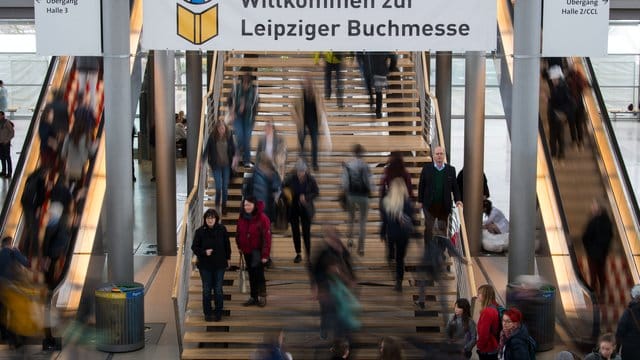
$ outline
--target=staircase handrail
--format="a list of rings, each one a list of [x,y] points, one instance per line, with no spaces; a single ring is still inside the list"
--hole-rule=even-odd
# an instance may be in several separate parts
[[[417,72],[417,82],[420,96],[421,108],[421,114],[423,129],[422,133],[426,143],[432,148],[436,146],[440,146],[445,147],[444,137],[437,98],[431,93],[429,84],[429,74],[427,66],[427,56],[425,52],[420,52],[417,56],[413,56],[418,68],[422,70]],[[467,240],[466,225],[461,207],[456,206],[452,213],[451,220],[460,226],[450,226],[451,233],[450,235],[452,239],[456,239],[455,244],[458,250],[464,257],[466,261],[465,265],[455,257],[454,260],[458,294],[461,297],[471,299],[475,297],[477,289],[473,268],[473,265]]]
[[[178,346],[181,354],[183,349],[184,326],[189,295],[189,280],[193,269],[191,243],[195,231],[201,224],[204,205],[204,194],[207,178],[207,165],[204,158],[205,140],[209,132],[209,125],[210,113],[214,114],[212,118],[217,118],[218,108],[222,86],[224,62],[221,60],[222,52],[214,51],[210,85],[207,94],[202,98],[201,116],[197,149],[196,165],[193,186],[184,206],[182,221],[178,236],[178,249],[176,259],[176,268],[171,296],[173,303],[176,322]]]

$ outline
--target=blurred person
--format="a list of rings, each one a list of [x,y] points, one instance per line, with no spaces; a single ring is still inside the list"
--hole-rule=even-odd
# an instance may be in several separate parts
[[[380,343],[380,355],[379,360],[400,360],[404,359],[404,355],[401,343],[397,338],[389,336],[385,336]]]
[[[499,306],[495,299],[495,289],[490,285],[486,284],[479,287],[477,301],[481,308],[479,318],[477,325],[477,352],[480,360],[498,360],[500,326],[501,320],[499,314]]]
[[[364,87],[366,90],[369,98],[369,102],[370,110],[373,112],[374,108],[373,87],[371,74],[371,70],[370,57],[368,52],[357,52],[355,56],[358,64],[360,73],[364,83]]]
[[[589,269],[590,285],[599,297],[601,303],[604,298],[604,294],[606,286],[606,276],[605,267],[608,254],[610,250],[613,233],[612,223],[605,206],[598,199],[593,199],[591,206],[591,217],[587,224],[582,237],[583,244],[586,250]]]
[[[4,85],[4,84],[3,80],[0,80],[0,111],[4,111],[3,112],[8,110],[8,93],[7,89]]]
[[[464,168],[462,168],[458,174],[456,178],[456,182],[457,182],[460,193],[460,198],[464,200]],[[490,192],[486,175],[485,175],[483,171],[483,196],[485,200],[489,198],[490,196]]]
[[[584,360],[617,360],[626,359],[628,358],[622,358],[617,354],[615,352],[616,347],[616,343],[614,335],[610,333],[606,333],[601,335],[598,339],[597,345],[595,349],[584,357]],[[633,353],[634,358],[638,358],[638,353]],[[636,343],[639,339],[635,339]],[[633,359],[629,356],[628,359]]]
[[[232,133],[228,129],[224,121],[218,121],[214,124],[213,129],[209,135],[206,146],[205,155],[207,159],[213,175],[216,189],[215,196],[215,208],[219,210],[223,215],[227,215],[227,208],[228,188],[236,150]]]
[[[242,157],[243,164],[246,168],[251,166],[250,157],[250,150],[252,132],[255,124],[255,117],[257,113],[259,97],[258,96],[258,86],[254,84],[251,72],[245,72],[240,78],[240,82],[234,86],[231,96],[230,111],[232,117],[231,119],[237,141],[238,149]]]
[[[42,205],[44,204],[47,190],[47,179],[49,176],[49,168],[45,166],[40,166],[27,177],[21,197],[21,204],[23,209],[23,213],[25,237],[22,250],[29,257],[39,257],[40,250],[38,246],[38,237],[41,215],[42,217]]]
[[[78,79],[78,93],[86,95],[90,102],[91,109],[95,110],[97,101],[96,96],[97,86],[99,77],[100,63],[99,57],[93,56],[80,56],[76,58],[76,67]]]
[[[5,117],[4,111],[0,111],[0,162],[2,167],[2,171],[0,173],[0,177],[4,177],[10,179],[12,175],[11,146],[11,141],[14,137],[15,133],[14,124],[10,120]]]
[[[413,231],[413,217],[414,209],[406,189],[404,179],[400,178],[394,178],[388,192],[382,202],[382,223],[380,235],[382,240],[387,242],[387,260],[389,264],[394,260],[396,261],[395,290],[399,292],[402,291],[402,285],[404,274],[404,260],[410,237]]]
[[[90,102],[89,97],[82,94],[78,94],[77,99],[78,105],[74,112],[74,122],[73,127],[79,126],[82,128],[89,140],[93,140],[94,136],[94,131],[97,124],[94,112],[95,110],[90,107]]]
[[[224,303],[223,283],[225,271],[229,266],[229,261],[231,257],[231,250],[228,232],[225,226],[220,223],[220,218],[218,212],[214,209],[208,209],[203,216],[203,223],[201,227],[196,230],[191,248],[197,259],[196,265],[198,269],[202,283],[203,292],[202,296],[203,310],[205,321],[220,321],[223,313]],[[214,295],[215,310],[211,307],[212,297],[212,291]]]
[[[314,257],[310,264],[310,272],[313,296],[317,299],[320,305],[321,322],[320,327],[320,337],[327,340],[329,332],[333,333],[334,338],[343,339],[348,339],[351,328],[357,320],[353,318],[355,314],[351,311],[340,314],[339,307],[349,305],[344,303],[344,299],[337,299],[332,291],[338,286],[344,289],[351,289],[355,283],[355,276],[349,252],[340,239],[335,227],[324,227],[323,232],[323,243]]]
[[[242,203],[242,208],[237,224],[236,243],[238,248],[245,260],[248,270],[250,285],[250,298],[242,306],[252,306],[257,305],[261,307],[265,306],[267,301],[266,284],[264,272],[264,266],[270,257],[271,243],[270,219],[263,213],[264,205],[261,201],[257,201],[254,196],[246,196]]]
[[[504,234],[509,233],[509,222],[506,218],[504,214],[497,208],[493,206],[490,200],[485,199],[483,202],[483,212],[486,217],[482,225],[482,229],[486,229],[488,231],[492,234]]]
[[[530,359],[530,354],[535,354],[535,343],[533,343],[525,325],[521,322],[523,321],[522,313],[517,309],[513,307],[506,310],[503,315],[502,320],[503,329],[500,334],[500,343],[499,341],[500,357],[503,360],[517,360]]]
[[[388,87],[388,79],[387,79],[389,72],[397,68],[397,56],[391,52],[375,52],[368,54],[369,68],[370,73],[366,75],[370,78],[369,85],[373,87],[376,95],[375,110],[377,120],[378,119],[382,118],[382,113],[383,91]]]
[[[405,183],[409,197],[413,199],[414,197],[412,182],[411,176],[407,170],[404,163],[402,152],[398,151],[392,151],[389,156],[386,166],[384,168],[383,174],[380,180],[379,191],[380,202],[386,195],[392,180],[398,177],[402,178]]]
[[[14,267],[19,266],[28,267],[28,259],[15,247],[13,247],[13,238],[9,236],[2,237],[0,252],[0,279],[3,279],[11,281],[15,279],[16,273]]]
[[[258,144],[256,159],[256,163],[259,163],[264,156],[271,161],[277,171],[277,173],[281,180],[285,173],[285,168],[287,156],[286,140],[280,135],[279,135],[273,122],[269,121],[265,123],[265,131],[264,135],[260,137]]]
[[[291,353],[285,351],[285,333],[284,328],[275,333],[268,333],[264,335],[264,343],[251,355],[251,360],[293,360]]]
[[[636,284],[631,290],[631,301],[619,320],[616,332],[616,339],[621,348],[621,352],[620,353],[622,360],[633,359],[639,355],[640,353],[640,284]]]
[[[332,355],[331,360],[342,360],[350,358],[350,346],[348,341],[343,339],[335,339],[330,350]]]
[[[18,280],[18,276],[19,272],[18,267],[23,267],[25,268],[29,266],[27,258],[16,248],[12,246],[13,239],[8,236],[2,237],[0,252],[0,289],[5,290],[4,287]],[[21,339],[8,328],[9,322],[5,305],[1,300],[0,302],[0,335],[2,340],[6,340],[11,347],[19,347],[21,344]]]
[[[175,118],[175,139],[176,147],[180,149],[180,157],[186,157],[187,147],[187,129],[185,124],[178,114],[177,114]]]
[[[300,153],[305,154],[304,145],[307,134],[310,136],[311,146],[311,154],[312,164],[315,171],[319,171],[318,162],[318,139],[321,128],[326,121],[324,113],[324,104],[321,97],[317,95],[311,77],[307,77],[303,80],[301,96],[294,104],[293,115],[297,126],[299,145],[300,143]]]
[[[296,164],[293,172],[288,174],[283,183],[283,190],[287,196],[289,219],[291,225],[292,235],[296,256],[293,263],[298,263],[302,261],[301,253],[300,230],[301,226],[305,250],[306,260],[310,261],[311,243],[311,225],[315,212],[314,200],[319,194],[319,189],[315,178],[309,173],[308,168],[303,160],[299,159]]]
[[[70,132],[64,139],[60,154],[61,160],[63,160],[65,165],[65,176],[70,185],[70,190],[73,194],[75,189],[82,187],[82,180],[84,176],[85,164],[95,152],[96,148],[85,130],[81,122],[75,122]]]
[[[369,202],[369,196],[371,192],[371,174],[368,165],[363,159],[364,148],[359,144],[355,144],[352,149],[355,158],[348,161],[343,168],[341,181],[343,190],[346,195],[349,219],[348,226],[348,243],[351,248],[353,244],[353,229],[355,221],[355,213],[357,208],[359,215],[358,255],[364,256],[364,250]]]
[[[569,118],[569,128],[571,137],[573,144],[579,147],[583,147],[583,136],[586,119],[585,106],[582,98],[584,90],[589,87],[588,81],[580,69],[574,65],[569,68],[567,75],[567,83],[573,102],[575,105],[574,116]]]
[[[339,107],[343,107],[343,87],[342,76],[343,64],[342,66],[343,58],[343,54],[338,52],[330,52],[316,52],[314,56],[314,64],[318,65],[321,54],[324,57],[325,65],[324,87],[325,91],[325,99],[328,100],[331,98],[332,88],[332,73],[335,73],[336,83],[336,92],[337,104]]]
[[[271,223],[273,224],[275,220],[276,194],[280,191],[281,185],[281,181],[270,159],[266,157],[261,157],[260,160],[253,169],[251,177],[246,180],[245,184],[245,188],[243,192],[245,196],[251,195],[255,196],[258,201],[262,201],[264,205],[264,212],[268,217]]]
[[[432,237],[432,231],[435,220],[443,221],[445,224],[452,210],[451,199],[451,193],[457,206],[462,206],[462,199],[457,184],[455,167],[445,163],[445,154],[443,146],[436,146],[433,151],[433,161],[425,163],[421,172],[418,189],[418,201],[422,208],[425,218],[424,240],[425,246]]]
[[[477,339],[477,333],[476,324],[472,318],[470,302],[466,299],[462,298],[455,301],[454,314],[451,319],[447,324],[445,332],[450,342],[451,342],[457,345],[456,350],[464,355],[468,359],[470,359],[472,355],[472,349],[475,347]]]
[[[40,152],[41,164],[54,168],[56,167],[58,150],[64,137],[68,132],[68,123],[69,119],[68,109],[68,105],[64,97],[64,92],[60,89],[55,89],[52,93],[52,99],[50,103],[46,105],[40,119],[38,133],[40,140]],[[63,127],[66,123],[66,129]]]
[[[45,280],[50,289],[55,288],[57,280],[56,273],[56,261],[66,254],[66,248],[70,240],[70,224],[73,220],[74,200],[67,181],[63,174],[59,174],[57,179],[50,192],[49,199],[49,204],[46,215],[47,219],[43,244],[42,246],[44,255],[47,259],[46,264]]]
[[[563,114],[570,124],[573,120],[575,109],[575,103],[572,98],[568,87],[565,81],[562,69],[558,66],[553,66],[549,68],[549,78],[551,82],[548,108],[548,114],[550,145],[551,156],[555,158],[563,159],[565,155],[565,145],[564,141],[565,127],[558,114]]]
[[[445,270],[445,250],[449,252],[449,256],[458,258],[464,265],[468,262],[458,251],[447,236],[446,222],[437,221],[434,225],[433,234],[432,238],[425,245],[421,262],[419,266],[421,279],[417,281],[419,288],[419,293],[418,300],[414,303],[421,309],[425,309],[426,285],[426,278],[435,281],[440,281],[442,272]],[[446,310],[443,305],[441,313],[444,314]]]

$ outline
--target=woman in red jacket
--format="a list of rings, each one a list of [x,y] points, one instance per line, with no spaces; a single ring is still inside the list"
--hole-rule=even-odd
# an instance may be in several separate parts
[[[498,355],[500,324],[501,319],[499,318],[498,305],[495,299],[495,292],[492,286],[486,284],[479,287],[477,300],[481,307],[480,316],[477,325],[477,351],[480,360],[498,360]]]
[[[261,201],[256,201],[255,196],[247,196],[243,202],[243,210],[238,219],[237,228],[236,241],[238,248],[243,255],[248,269],[251,296],[242,306],[248,306],[257,305],[261,307],[266,306],[266,289],[264,273],[264,264],[266,264],[270,256],[271,239],[270,224],[269,218],[263,213],[264,205]]]

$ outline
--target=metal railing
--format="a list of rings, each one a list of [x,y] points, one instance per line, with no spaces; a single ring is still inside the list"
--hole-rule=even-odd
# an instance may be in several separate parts
[[[417,83],[418,89],[424,89],[424,91],[419,91],[421,116],[423,129],[422,134],[425,141],[431,148],[445,145],[444,138],[437,99],[431,92],[429,86],[429,74],[427,66],[427,57],[425,52],[414,53],[414,62],[416,65]],[[476,295],[477,288],[469,248],[465,222],[462,207],[455,206],[455,211],[452,211],[451,222],[449,229],[451,238],[456,240],[455,245],[459,253],[463,255],[466,261],[466,265],[457,258],[453,259],[456,277],[458,296],[472,300]]]
[[[182,353],[187,307],[189,296],[189,283],[191,274],[193,270],[191,244],[195,230],[202,224],[202,218],[204,207],[204,192],[207,181],[207,165],[204,158],[206,139],[209,133],[210,122],[218,118],[218,110],[222,88],[223,72],[224,63],[221,52],[214,52],[211,77],[209,91],[202,99],[201,117],[198,142],[195,174],[193,187],[184,206],[182,221],[178,235],[178,248],[176,260],[176,268],[171,296],[173,302],[176,321],[177,337],[180,353]]]

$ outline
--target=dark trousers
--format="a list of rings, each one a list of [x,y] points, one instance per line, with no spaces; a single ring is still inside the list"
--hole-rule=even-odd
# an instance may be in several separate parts
[[[333,64],[327,62],[325,68],[325,98],[330,99],[332,91],[332,83],[331,85],[332,72],[335,72],[336,84],[336,92],[337,102],[339,106],[342,106],[343,94],[342,76],[341,72],[342,68],[342,64],[340,63]]]
[[[311,142],[311,150],[312,164],[314,168],[318,168],[318,133],[319,131],[317,126],[309,126],[305,124],[302,132],[301,137],[299,137],[300,148],[300,152],[304,154],[304,143],[307,135],[309,135]]]
[[[376,90],[375,95],[376,93],[376,107],[375,105],[376,118],[380,118],[382,117],[382,113],[381,111],[382,107],[382,103],[383,97],[382,90]]]
[[[606,276],[605,269],[606,259],[599,259],[588,257],[588,264],[591,284],[590,284],[592,288],[600,298],[604,295],[604,290],[606,286]]]
[[[253,259],[254,255],[260,257],[261,255],[257,253],[250,253],[248,254],[244,254],[245,262],[247,264],[247,268],[249,277],[250,287],[250,295],[252,298],[257,300],[259,296],[266,297],[266,283],[264,273],[264,266],[262,263],[260,258],[256,259]]]
[[[292,230],[292,235],[296,254],[301,254],[300,223],[302,226],[302,234],[304,242],[306,258],[308,260],[310,260],[310,239],[311,219],[305,210],[299,206],[292,209],[290,221]]]
[[[497,353],[489,354],[485,354],[478,352],[479,360],[498,360],[498,355]]]
[[[564,158],[564,126],[562,122],[558,117],[555,110],[550,107],[548,113],[550,145],[550,149],[552,157]]]
[[[446,216],[443,214],[435,216],[428,210],[423,209],[425,219],[424,240],[425,248],[427,244],[432,238],[433,234],[433,228],[436,220],[438,220],[438,225],[440,229],[446,229],[448,217],[448,213]]]
[[[36,216],[36,210],[26,209],[24,211],[24,229],[26,232],[26,240],[23,248],[21,249],[26,256],[30,257],[34,256],[39,257],[38,240],[39,218]]]
[[[404,237],[399,237],[397,238],[389,238],[387,242],[388,246],[388,250],[389,254],[395,254],[396,268],[396,281],[402,281],[404,274],[404,260],[406,255],[406,251],[408,244],[408,238]]]
[[[4,143],[0,144],[0,160],[2,169],[2,173],[11,176],[12,172],[12,163],[10,153],[10,143]]]
[[[585,108],[581,98],[575,100],[577,105],[574,115],[569,119],[569,126],[571,138],[573,143],[581,145],[583,142],[583,138],[585,115]]]
[[[224,304],[223,283],[225,269],[209,270],[210,269],[199,268],[200,275],[202,282],[203,292],[202,296],[203,306],[203,311],[205,316],[210,316],[215,312],[215,316],[221,316]],[[213,298],[215,305],[215,310],[212,310],[211,301],[212,303],[212,291],[214,295]]]

